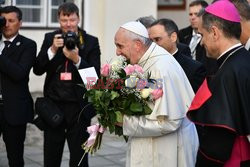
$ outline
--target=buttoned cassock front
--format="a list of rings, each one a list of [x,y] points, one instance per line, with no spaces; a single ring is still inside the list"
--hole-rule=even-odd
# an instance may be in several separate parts
[[[159,46],[154,43],[153,42],[149,48],[140,60],[138,64],[142,66],[145,71],[152,73],[150,78],[158,80],[161,79],[163,87],[163,96],[155,101],[155,104],[148,104],[153,111],[150,115],[137,117],[133,116],[124,116],[123,131],[124,135],[130,136],[129,141],[129,147],[127,153],[127,158],[126,167],[194,167],[195,165],[196,154],[198,149],[198,136],[194,124],[187,120],[186,113],[194,96],[194,94],[189,82],[184,72],[179,64],[169,53]]]

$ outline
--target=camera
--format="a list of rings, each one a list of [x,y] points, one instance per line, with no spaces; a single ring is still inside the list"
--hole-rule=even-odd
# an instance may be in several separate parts
[[[0,16],[0,41],[2,38],[2,32],[3,28],[6,24],[6,19],[4,17]]]
[[[75,49],[75,48],[78,43],[78,38],[75,32],[73,32],[69,31],[69,32],[62,34],[62,37],[64,41],[64,44],[68,50],[72,50]]]
[[[6,19],[2,16],[0,16],[0,28],[3,28],[4,27],[6,23]]]

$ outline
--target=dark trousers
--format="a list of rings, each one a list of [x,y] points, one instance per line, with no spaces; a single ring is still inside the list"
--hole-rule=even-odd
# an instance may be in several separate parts
[[[0,106],[0,134],[2,134],[3,140],[5,144],[9,163],[9,167],[24,167],[24,161],[23,157],[24,151],[24,144],[26,133],[26,124],[24,125],[13,126],[6,122],[6,121],[3,114],[3,108],[4,107]]]
[[[64,114],[64,119],[63,123],[59,126],[55,128],[49,128],[44,131],[44,167],[60,167],[65,141],[66,140],[68,144],[70,154],[70,158],[69,167],[77,167],[84,152],[81,146],[88,138],[88,134],[86,131],[86,127],[89,126],[90,122],[79,117],[80,107],[75,103],[56,103],[61,110]],[[88,167],[88,155],[86,154],[80,166],[83,167]]]

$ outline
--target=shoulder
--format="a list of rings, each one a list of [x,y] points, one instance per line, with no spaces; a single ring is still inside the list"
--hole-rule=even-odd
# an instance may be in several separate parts
[[[88,42],[98,43],[98,38],[94,36],[89,34],[85,31],[84,30],[80,30],[83,35],[85,41]]]
[[[189,46],[186,44],[182,43],[178,42],[180,43],[177,43],[177,48],[180,50],[187,49],[188,50],[189,49],[190,50]]]
[[[32,48],[32,44],[34,46],[35,45],[36,47],[36,42],[33,40],[24,36],[19,34],[16,38],[15,40],[16,40],[18,44],[18,41],[22,42],[22,43],[31,45]]]
[[[153,56],[154,55],[152,59],[151,58],[152,62],[156,62],[154,64],[154,68],[162,70],[163,69],[165,69],[171,71],[171,69],[173,69],[177,66],[179,66],[178,62],[176,60],[171,54],[161,47],[157,45],[156,46],[155,52],[153,52]]]
[[[244,48],[242,48],[242,50],[241,48],[238,52],[234,53],[238,55],[234,55],[229,63],[230,64],[236,69],[243,69],[248,68],[246,69],[250,70],[249,61],[250,63],[250,52],[248,51]]]
[[[201,62],[194,60],[191,58],[186,56],[181,53],[180,53],[176,56],[176,60],[183,66],[187,66],[187,68],[191,70],[191,69],[195,71],[195,70],[200,69],[200,68],[205,69],[205,68]]]
[[[179,34],[187,34],[192,33],[192,28],[193,27],[189,26],[184,28],[180,30],[179,29]]]

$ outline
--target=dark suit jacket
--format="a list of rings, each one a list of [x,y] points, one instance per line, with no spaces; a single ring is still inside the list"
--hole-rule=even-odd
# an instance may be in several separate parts
[[[204,47],[200,45],[200,42],[196,47],[196,60],[202,63],[205,67],[207,71],[207,75],[213,75],[217,70],[217,65],[216,60],[209,58],[206,55],[206,51]],[[193,30],[191,26],[189,26],[185,28],[180,30],[178,34],[179,42],[184,43],[188,45],[189,45],[190,42],[192,38],[192,34]]]
[[[53,32],[45,34],[45,37],[40,51],[36,59],[36,62],[34,66],[33,70],[36,75],[41,75],[45,73],[46,73],[46,75],[44,87],[44,96],[49,96],[48,88],[52,78],[56,76],[57,69],[64,65],[65,61],[66,61],[66,57],[63,55],[62,48],[59,48],[56,54],[52,60],[50,60],[49,61],[47,52],[48,50],[51,46],[53,42],[54,35],[60,33],[62,33],[61,30],[58,30]],[[100,50],[98,40],[97,38],[90,35],[86,34],[86,32],[80,29],[78,30],[82,32],[83,36],[84,44],[84,48],[79,48],[79,55],[81,58],[79,69],[81,69],[93,66],[98,74],[99,76],[100,72]],[[74,73],[75,77],[72,81],[74,84],[74,90],[80,104],[82,108],[87,105],[87,99],[83,100],[83,96],[86,91],[84,88],[79,86],[78,84],[83,84],[83,82],[78,72],[78,69],[73,65],[71,66],[75,69],[73,69],[72,73]],[[88,120],[95,115],[93,108],[92,108],[87,112],[83,112],[84,115]],[[71,61],[69,61],[70,64],[74,63]]]
[[[4,112],[4,116],[8,123],[12,125],[20,125],[24,124],[33,120],[33,101],[29,89],[28,85],[29,79],[29,74],[32,67],[34,63],[36,56],[36,43],[33,41],[21,35],[17,35],[17,37],[13,41],[4,55],[0,55],[0,68],[1,76],[2,94],[4,102],[3,108]]]
[[[190,58],[186,56],[178,52],[173,55],[174,57],[181,66],[183,69],[195,93],[196,93],[206,76],[206,71],[205,67],[201,63]]]
[[[183,43],[177,43],[177,47],[179,52],[180,53],[191,58],[192,58],[191,55],[191,51],[188,45]]]

